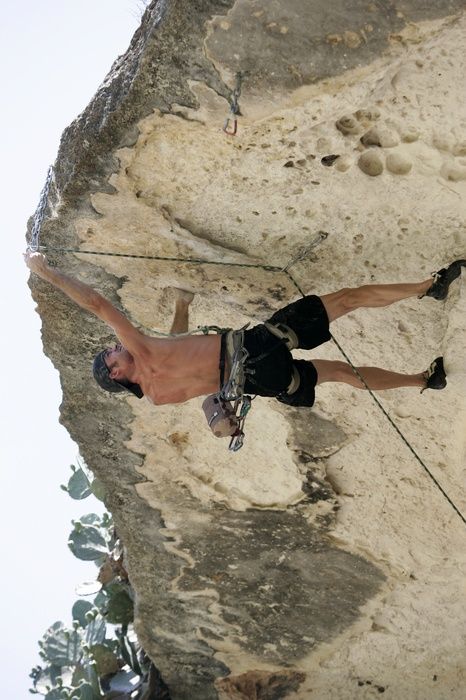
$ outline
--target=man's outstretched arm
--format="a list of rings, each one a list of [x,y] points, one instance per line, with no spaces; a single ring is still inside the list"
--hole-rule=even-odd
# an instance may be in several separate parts
[[[80,306],[98,316],[102,302],[110,303],[88,285],[56,269],[49,266],[45,257],[40,253],[33,253],[29,252],[24,255],[26,263],[30,270],[46,281],[59,289]]]
[[[141,352],[144,348],[145,336],[131,324],[129,320],[105,298],[88,285],[56,269],[49,266],[44,256],[40,253],[27,252],[24,257],[27,265],[31,271],[60,290],[82,308],[94,314],[113,329],[120,340],[129,352]]]

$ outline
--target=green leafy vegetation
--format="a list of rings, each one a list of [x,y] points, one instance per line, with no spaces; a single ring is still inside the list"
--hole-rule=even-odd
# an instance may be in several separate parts
[[[98,567],[97,586],[91,587],[92,595],[77,599],[72,607],[72,624],[69,628],[59,620],[48,628],[39,644],[42,664],[33,668],[30,675],[33,686],[30,691],[48,700],[144,700],[169,699],[168,691],[159,674],[142,649],[133,630],[134,607],[133,594],[123,562],[123,549],[109,513],[99,515],[90,513],[73,522],[68,544],[72,553],[80,559],[94,562]],[[93,494],[104,500],[103,486],[93,479],[85,465],[80,464],[78,468],[72,466],[72,474],[67,485],[62,487],[73,499],[81,500]]]

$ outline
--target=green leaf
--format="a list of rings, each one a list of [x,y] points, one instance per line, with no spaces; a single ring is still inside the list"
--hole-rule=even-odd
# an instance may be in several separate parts
[[[85,515],[84,515],[80,518],[78,522],[80,522],[86,525],[95,525],[99,526],[103,523],[101,523],[101,517],[97,514],[93,513],[89,513]]]
[[[73,621],[77,621],[84,629],[88,625],[88,621],[86,618],[86,614],[92,610],[94,606],[90,601],[79,599],[74,604],[72,608],[72,617]]]
[[[47,692],[47,688],[52,689],[56,687],[58,679],[61,678],[61,666],[51,665],[49,667],[43,668],[39,666],[32,669],[30,676],[33,680],[34,689],[41,694],[45,694]]]
[[[70,496],[76,500],[81,500],[87,497],[92,493],[90,481],[82,468],[78,468],[69,479],[67,489]]]
[[[83,525],[81,521],[76,523],[68,541],[68,545],[73,554],[80,559],[88,561],[94,561],[109,553],[107,541],[100,529],[91,525]]]
[[[108,512],[104,512],[102,516],[101,525],[101,527],[106,529],[109,533],[109,537],[113,538],[113,530],[114,526],[112,517]]]
[[[105,498],[106,494],[106,490],[103,484],[99,479],[95,478],[92,482],[90,487],[93,494],[97,499],[103,502]]]
[[[96,670],[99,677],[100,677],[115,673],[120,669],[119,661],[113,650],[104,644],[96,644],[91,647],[90,652],[96,664]]]
[[[119,642],[120,649],[120,653],[123,659],[128,666],[131,667],[132,658],[131,657],[131,651],[128,645],[127,637],[123,634],[116,632]]]
[[[100,697],[99,693],[101,692],[101,688],[98,674],[97,674],[95,661],[87,664],[84,670],[86,679],[89,684],[93,687],[94,692],[97,697]]]
[[[134,615],[134,606],[132,600],[124,586],[120,584],[112,584],[105,589],[108,595],[107,611],[106,616],[107,621],[113,624],[128,624],[133,621]]]
[[[77,595],[81,596],[85,596],[98,595],[102,587],[101,583],[95,580],[91,581],[83,582],[77,585],[75,591]]]
[[[103,643],[105,639],[106,633],[106,622],[104,618],[99,614],[92,620],[88,624],[86,630],[86,643],[90,646],[97,644]]]
[[[44,700],[63,700],[69,697],[69,696],[66,692],[66,695],[63,690],[59,689],[52,689],[45,695],[44,696]]]
[[[96,695],[91,685],[87,683],[82,683],[77,690],[75,690],[72,697],[75,698],[76,696],[76,700],[95,700],[103,697],[99,692],[99,695]]]
[[[94,600],[94,605],[101,613],[105,615],[107,610],[108,600],[108,596],[104,589],[101,589],[97,594]]]
[[[67,629],[62,622],[55,622],[46,632],[41,643],[41,649],[47,660],[54,666],[73,666],[77,664],[82,654],[81,646],[83,639],[79,630]]]

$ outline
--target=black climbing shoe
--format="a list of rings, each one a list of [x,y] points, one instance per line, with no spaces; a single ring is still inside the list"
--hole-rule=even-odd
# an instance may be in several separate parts
[[[428,369],[423,373],[426,381],[426,386],[421,390],[421,394],[426,389],[440,390],[445,388],[447,384],[446,375],[443,362],[443,357],[437,357],[432,363]]]
[[[466,259],[461,259],[453,262],[447,268],[443,268],[433,274],[434,280],[432,285],[425,294],[425,296],[429,296],[439,300],[444,300],[447,296],[450,284],[460,276],[462,267],[466,267]]]

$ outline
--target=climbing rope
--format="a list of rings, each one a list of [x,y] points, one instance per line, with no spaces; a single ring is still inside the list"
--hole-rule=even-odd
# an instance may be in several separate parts
[[[127,253],[120,253],[108,251],[83,250],[75,248],[65,248],[40,245],[38,249],[44,252],[61,253],[74,253],[86,255],[92,255],[116,257],[121,257],[131,259],[139,259],[165,261],[184,263],[210,265],[221,265],[226,266],[262,269],[266,271],[277,272],[281,272],[282,268],[278,266],[249,263],[229,262],[214,260],[210,260],[195,258],[181,258],[164,256],[146,255]]]
[[[292,279],[288,273],[288,269],[297,262],[303,260],[311,250],[321,243],[328,237],[328,233],[320,231],[307,247],[303,248],[296,257],[291,260],[284,268],[279,266],[271,265],[267,265],[260,263],[245,263],[214,260],[209,260],[197,258],[181,258],[165,256],[145,255],[129,253],[119,253],[111,251],[101,251],[72,248],[55,247],[42,245],[37,246],[36,250],[40,250],[44,252],[59,253],[76,253],[86,255],[92,255],[116,257],[121,257],[131,259],[139,259],[165,261],[192,264],[215,265],[262,269],[262,270],[272,272],[284,272]],[[297,289],[302,293],[299,287],[294,280],[292,280]]]

